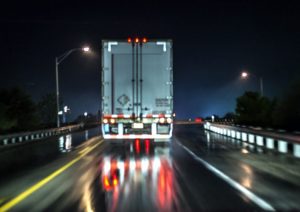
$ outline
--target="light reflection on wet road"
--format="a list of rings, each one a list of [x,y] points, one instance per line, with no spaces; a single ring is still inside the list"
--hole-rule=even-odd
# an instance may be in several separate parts
[[[159,210],[166,211],[172,211],[175,209],[179,210],[179,205],[175,190],[177,186],[174,177],[174,173],[172,165],[172,160],[170,154],[170,147],[154,145],[150,140],[137,140],[123,145],[119,145],[112,147],[110,153],[104,155],[101,165],[101,180],[103,189],[107,196],[108,211],[133,211],[137,209],[145,209],[149,211],[155,211]]]
[[[105,195],[105,203],[107,211],[183,211],[214,210],[227,209],[231,210],[236,209],[248,209],[252,210],[258,208],[249,199],[238,192],[208,171],[205,167],[198,163],[179,146],[174,141],[170,145],[155,143],[148,140],[136,140],[125,144],[115,145],[109,145],[102,158],[100,168],[100,174],[102,189]]]
[[[56,170],[86,153],[86,155],[36,192],[13,207],[13,211],[25,210],[36,211],[192,211],[215,210],[261,210],[261,208],[244,194],[222,179],[198,161],[180,145],[183,145],[231,177],[244,187],[271,201],[276,201],[271,194],[281,190],[289,192],[290,184],[267,174],[242,160],[243,155],[257,157],[255,151],[242,144],[203,131],[201,127],[177,126],[175,130],[175,136],[170,144],[155,143],[151,140],[135,140],[122,142],[115,144],[105,142],[100,138],[91,141],[83,142],[87,138],[97,134],[99,129],[63,136],[54,142],[56,150],[59,154],[65,156],[60,160],[54,159],[41,169],[36,170],[35,176],[47,176]],[[38,178],[28,180],[25,175],[24,179],[10,180],[6,187],[1,184],[0,189],[0,199],[6,198],[3,204],[14,197],[26,188],[36,183]],[[286,208],[297,208],[296,204],[289,203]],[[291,200],[298,198],[294,194],[290,195]],[[298,189],[297,185],[293,185],[293,189]],[[21,185],[19,191],[17,184]],[[15,187],[13,192],[11,186]],[[94,149],[95,144],[99,145]]]

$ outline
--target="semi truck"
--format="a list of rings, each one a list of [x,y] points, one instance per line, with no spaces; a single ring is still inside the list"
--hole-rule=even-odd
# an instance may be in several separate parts
[[[129,38],[121,40],[102,40],[102,131],[104,139],[152,139],[155,141],[169,141],[172,136],[173,124],[173,75],[172,40],[168,39]]]

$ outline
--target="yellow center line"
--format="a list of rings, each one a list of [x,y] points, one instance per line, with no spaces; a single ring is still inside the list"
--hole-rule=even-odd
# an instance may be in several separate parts
[[[88,149],[83,153],[81,154],[76,158],[71,161],[48,176],[34,185],[27,189],[11,200],[2,206],[0,208],[0,212],[8,211],[10,209],[25,199],[33,193],[49,182],[60,174],[67,169],[77,162],[86,155],[103,142],[103,140],[100,141]]]
[[[91,148],[91,146],[90,148],[89,146],[85,148],[79,152],[80,155],[83,154]]]

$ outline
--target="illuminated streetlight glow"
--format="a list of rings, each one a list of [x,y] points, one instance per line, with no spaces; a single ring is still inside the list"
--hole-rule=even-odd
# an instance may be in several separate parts
[[[89,52],[90,50],[90,48],[89,47],[85,47],[81,49],[85,52]]]
[[[242,78],[247,78],[248,77],[248,73],[246,72],[242,72],[241,75]]]
[[[259,79],[260,89],[260,95],[263,96],[263,78],[262,77],[258,77],[252,73],[251,74],[251,78],[253,76],[258,78]],[[241,73],[241,78],[245,79],[249,77],[249,73],[245,71]]]

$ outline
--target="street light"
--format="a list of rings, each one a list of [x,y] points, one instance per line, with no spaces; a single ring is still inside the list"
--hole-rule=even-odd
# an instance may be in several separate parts
[[[70,50],[67,51],[61,55],[55,58],[56,76],[56,92],[57,110],[57,127],[60,127],[60,119],[59,117],[60,113],[59,107],[60,109],[59,102],[59,83],[58,68],[59,64],[64,60],[72,53],[79,50],[82,51],[86,52],[90,51],[89,47],[84,47],[82,48],[74,48]]]
[[[90,48],[89,47],[85,47],[81,49],[85,52],[89,52],[90,50]]]
[[[241,78],[245,79],[249,77],[249,76],[253,76],[258,78],[259,79],[260,87],[260,95],[263,96],[263,79],[262,77],[258,77],[252,73],[250,74],[249,72],[243,71],[241,74]]]
[[[243,78],[247,78],[248,77],[248,73],[246,72],[242,72],[241,77]]]

